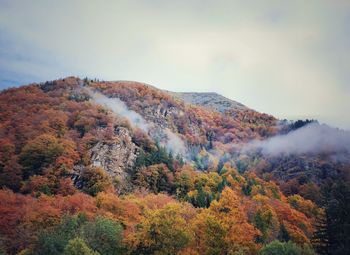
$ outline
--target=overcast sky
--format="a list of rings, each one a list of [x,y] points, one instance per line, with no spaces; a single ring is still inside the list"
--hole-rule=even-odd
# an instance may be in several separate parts
[[[350,1],[333,0],[269,1],[258,0],[226,1],[189,0],[179,1],[152,0],[146,1],[86,1],[58,1],[0,0],[0,88],[54,79],[67,76],[94,77],[106,80],[133,80],[148,83],[163,89],[178,91],[213,91],[240,102],[258,111],[272,114],[277,117],[290,119],[303,118],[315,118],[334,126],[350,129]]]

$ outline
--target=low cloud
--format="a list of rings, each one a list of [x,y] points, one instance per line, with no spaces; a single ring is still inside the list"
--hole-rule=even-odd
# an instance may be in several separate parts
[[[296,154],[296,155],[303,154],[315,154],[330,153],[335,154],[346,153],[346,154],[350,153],[350,132],[333,128],[326,125],[310,124],[293,131],[292,131],[285,135],[276,136],[263,141],[255,141],[249,144],[248,148],[260,148],[263,154],[269,156],[274,156]]]
[[[91,90],[90,88],[86,88],[86,89],[97,104],[99,104],[103,105],[111,110],[117,115],[121,116],[127,119],[132,125],[141,129],[147,133],[149,131],[150,125],[141,115],[134,111],[128,109],[128,108],[125,103],[118,98],[110,98],[106,96],[99,92]]]
[[[164,131],[167,136],[167,140],[166,145],[167,150],[172,152],[173,154],[177,155],[179,154],[183,156],[186,156],[187,152],[186,146],[182,139],[177,135],[174,133],[169,129],[165,129]]]
[[[113,111],[117,115],[126,118],[133,126],[141,129],[145,132],[149,134],[151,129],[155,128],[156,124],[152,122],[146,120],[138,113],[134,111],[129,109],[125,103],[118,98],[110,98],[101,93],[97,91],[93,91],[91,88],[85,87],[85,89],[96,103],[104,106]],[[183,140],[176,134],[166,127],[165,129],[156,130],[162,134],[157,133],[157,137],[152,137],[156,139],[160,137],[166,138],[160,143],[166,148],[168,152],[171,152],[176,155],[180,154],[186,158],[187,151],[186,146]]]

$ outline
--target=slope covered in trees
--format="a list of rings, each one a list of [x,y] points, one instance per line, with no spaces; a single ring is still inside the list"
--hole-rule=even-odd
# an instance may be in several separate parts
[[[255,139],[263,140],[281,131],[278,121],[271,116],[248,109],[232,109],[222,113],[199,106],[189,105],[167,93],[142,83],[124,82],[100,82],[93,80],[70,77],[60,80],[5,90],[0,93],[0,221],[0,253],[9,254],[262,254],[314,254],[313,247],[326,254],[339,254],[347,249],[346,245],[347,239],[341,234],[331,238],[344,222],[348,224],[348,215],[340,213],[348,206],[346,198],[340,196],[338,186],[324,185],[322,189],[328,187],[330,196],[322,195],[314,183],[304,178],[283,180],[269,173],[277,167],[258,153],[241,153],[235,147]],[[126,113],[115,111],[109,104],[100,104],[94,99],[94,91],[113,99],[118,97],[126,106]],[[181,154],[171,148],[180,145],[185,148]],[[297,180],[295,188],[290,181]],[[347,227],[340,233],[349,233]]]

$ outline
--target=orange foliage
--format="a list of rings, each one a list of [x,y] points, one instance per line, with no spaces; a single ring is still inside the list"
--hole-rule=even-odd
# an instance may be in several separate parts
[[[90,149],[99,140],[110,140],[114,135],[115,126],[121,125],[129,129],[134,143],[146,151],[154,149],[154,144],[148,135],[138,129],[133,130],[125,119],[114,117],[105,109],[88,101],[88,96],[79,90],[81,80],[71,77],[62,80],[7,90],[0,92],[0,186],[30,194],[25,196],[8,190],[0,190],[0,232],[10,255],[33,245],[41,229],[53,228],[65,214],[83,213],[89,219],[102,215],[123,225],[125,241],[134,249],[145,249],[163,251],[156,238],[162,237],[173,253],[186,254],[255,254],[260,245],[256,243],[256,238],[264,236],[268,242],[276,238],[279,227],[284,226],[293,241],[300,244],[308,243],[314,230],[313,223],[320,211],[312,202],[299,196],[285,197],[275,183],[262,180],[252,173],[239,174],[233,163],[226,163],[219,174],[215,171],[219,162],[210,159],[209,173],[201,173],[188,164],[180,168],[175,166],[175,174],[163,163],[138,169],[135,182],[141,188],[136,192],[123,196],[114,195],[111,180],[102,169],[90,167]],[[201,145],[203,157],[207,156],[206,149],[214,144],[215,148],[221,152],[229,151],[229,144],[267,137],[276,132],[276,121],[273,117],[250,110],[233,110],[223,114],[200,107],[185,104],[166,93],[141,83],[123,82],[88,82],[90,86],[109,96],[118,97],[132,109],[145,117],[150,111],[162,114],[167,126],[186,140],[188,144]],[[195,208],[189,204],[177,202],[174,197],[164,194],[149,194],[148,191],[170,193],[184,201],[188,198],[204,195],[210,201],[205,209]],[[95,197],[77,191],[71,178],[73,168],[79,161],[83,169],[81,176],[82,189]],[[282,186],[286,194],[294,194],[299,186],[292,181]],[[263,220],[268,221],[268,229],[263,233],[257,229],[257,214]],[[312,196],[317,187],[304,185],[301,190],[306,196]],[[260,173],[269,163],[262,161],[253,168]],[[248,158],[241,157],[242,162]]]

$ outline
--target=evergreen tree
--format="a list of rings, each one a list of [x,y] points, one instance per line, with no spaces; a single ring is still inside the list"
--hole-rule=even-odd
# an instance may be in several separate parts
[[[174,162],[173,153],[170,151],[168,155],[166,166],[167,165],[169,169],[170,170],[173,172],[174,172],[174,164],[173,164]]]
[[[197,169],[202,170],[204,170],[204,166],[202,162],[201,157],[197,154],[196,156],[195,154],[194,161]]]
[[[180,154],[177,154],[176,159],[176,160],[178,163],[181,168],[185,163],[184,160]]]
[[[262,235],[257,237],[257,241],[261,243],[264,243],[267,237],[267,233],[268,227],[269,227],[267,223],[264,219],[262,215],[260,210],[255,214],[253,222],[255,227],[261,231]]]
[[[210,130],[210,131],[207,132],[206,135],[208,142],[208,147],[207,145],[208,150],[209,150],[213,149],[214,145],[213,147],[214,133],[214,132]]]
[[[329,240],[328,225],[326,215],[320,215],[316,218],[316,222],[315,224],[316,230],[312,238],[312,242],[315,249],[319,255],[326,255],[330,254],[329,244]]]
[[[290,236],[284,224],[282,223],[280,226],[280,231],[278,236],[278,240],[282,241],[287,242],[290,240]]]
[[[137,169],[143,166],[146,166],[147,165],[147,161],[145,153],[143,149],[140,149],[140,151],[136,159],[135,164],[135,168]]]
[[[325,218],[318,223],[316,234],[316,238],[320,237],[320,243],[316,245],[316,249],[322,254],[338,255],[343,254],[350,254],[350,184],[341,181],[329,184],[323,187],[323,195],[325,211]]]
[[[221,192],[225,187],[227,184],[227,182],[226,177],[223,177],[222,180],[218,185],[217,189],[218,193],[222,193]]]

